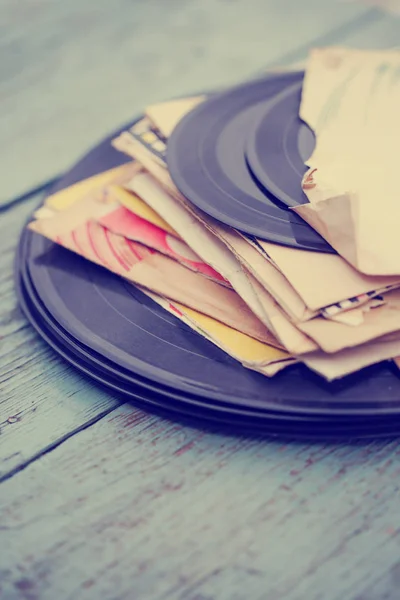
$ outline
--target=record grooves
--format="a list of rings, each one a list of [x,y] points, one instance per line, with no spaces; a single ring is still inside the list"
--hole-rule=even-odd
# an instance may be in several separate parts
[[[351,437],[389,436],[400,433],[400,381],[397,373],[389,363],[382,363],[331,385],[301,366],[291,367],[271,379],[244,368],[224,352],[167,312],[123,279],[25,229],[22,234],[15,268],[18,297],[25,314],[36,330],[53,349],[78,370],[127,400],[175,418],[190,419],[192,423],[225,425],[230,430],[308,439],[341,439]],[[234,193],[241,186],[241,195],[233,205],[232,219],[241,219],[244,210],[250,230],[257,221],[277,241],[299,248],[329,251],[325,243],[290,211],[279,207],[279,202],[286,202],[283,193],[289,193],[289,184],[281,194],[277,177],[272,183],[263,178],[262,185],[276,186],[274,199],[270,194],[265,201],[248,171],[245,183],[231,179],[231,190],[226,182],[230,175],[241,178],[247,160],[259,182],[265,175],[254,157],[263,155],[257,130],[264,127],[276,107],[258,102],[267,87],[282,95],[281,99],[293,101],[294,90],[301,85],[302,75],[278,77],[274,86],[268,78],[246,85],[253,91],[245,96],[241,87],[229,92],[239,114],[234,115],[230,105],[221,113],[220,102],[223,94],[211,99],[211,108],[202,113],[201,106],[179,124],[168,147],[168,162],[175,180],[189,191],[194,157],[198,157],[202,172],[209,185],[220,184],[222,202],[217,195],[213,208],[203,205],[211,199],[205,193],[202,207],[228,220],[227,191]],[[56,184],[56,191],[127,161],[109,145],[114,134],[93,149]],[[188,148],[188,158],[182,171],[182,134],[193,127],[197,155]],[[287,130],[289,136],[300,139],[298,123],[294,122]],[[251,188],[253,196],[247,206],[243,199]],[[307,146],[299,143],[296,153],[307,152]],[[289,153],[288,158],[297,170],[298,164]],[[233,145],[233,139],[242,139],[244,143]],[[237,168],[238,156],[242,161],[242,168]],[[276,119],[277,129],[282,129],[280,121]],[[198,110],[201,118],[192,117]]]
[[[289,207],[292,207],[309,202],[301,189],[301,181],[307,170],[305,163],[311,155],[315,146],[315,138],[313,133],[298,116],[301,97],[301,85],[296,85],[289,88],[266,105],[258,116],[252,123],[248,131],[245,153],[249,169],[261,188],[276,197],[278,201]]]
[[[263,193],[255,183],[245,164],[245,143],[247,130],[265,113],[266,101],[287,90],[298,89],[304,75],[296,73],[264,78],[238,87],[213,97],[193,110],[179,122],[168,141],[167,150],[167,163],[171,176],[179,190],[194,204],[211,216],[243,232],[269,241],[286,245],[296,248],[324,252],[333,252],[330,246],[314,230],[292,211],[285,210],[274,195],[267,191]]]

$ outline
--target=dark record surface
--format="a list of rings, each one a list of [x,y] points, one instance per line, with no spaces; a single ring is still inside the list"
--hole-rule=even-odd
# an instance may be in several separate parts
[[[302,437],[306,439],[337,438],[341,436],[354,435],[354,423],[341,420],[334,422],[330,417],[306,416],[242,409],[221,403],[211,404],[189,396],[182,396],[165,388],[158,388],[149,382],[119,369],[78,343],[53,320],[41,303],[31,282],[25,258],[29,252],[30,232],[25,232],[21,238],[20,253],[16,267],[17,275],[16,282],[19,299],[26,315],[42,338],[66,360],[84,374],[92,378],[128,399],[145,406],[163,410],[163,414],[179,416],[194,419],[198,422],[205,423],[223,424],[238,431],[248,430],[254,432]],[[359,422],[358,435],[368,435],[367,423]],[[381,430],[381,436],[386,429],[385,425]]]
[[[223,426],[230,431],[235,432],[261,433],[308,440],[320,440],[324,439],[339,440],[351,437],[361,438],[393,435],[400,431],[400,421],[396,419],[352,417],[343,419],[335,418],[334,413],[318,416],[305,416],[254,410],[229,406],[223,403],[209,403],[187,396],[182,398],[165,389],[159,389],[139,378],[113,367],[106,361],[99,360],[90,350],[78,344],[46,313],[46,309],[41,304],[31,283],[22,252],[21,262],[17,264],[17,289],[21,306],[34,327],[44,340],[66,360],[83,373],[129,400],[140,406],[154,410],[165,416],[183,419],[191,424]],[[21,246],[28,248],[30,242],[26,231],[21,240]]]
[[[289,88],[267,103],[260,115],[255,118],[249,127],[246,146],[246,156],[249,168],[262,189],[266,190],[287,206],[291,207],[309,202],[301,188],[301,181],[307,170],[305,162],[311,155],[315,146],[315,138],[313,133],[305,123],[300,119],[299,114],[302,87],[300,83]]]
[[[227,420],[237,418],[254,422],[258,420],[282,420],[282,431],[289,428],[288,434],[299,435],[307,427],[303,417],[323,435],[363,435],[392,433],[398,425],[394,415],[400,415],[400,380],[389,362],[366,370],[362,373],[333,384],[328,384],[302,367],[292,367],[270,380],[246,369],[118,277],[31,232],[25,231],[21,240],[25,250],[19,270],[30,283],[30,292],[26,292],[26,286],[20,283],[20,295],[26,314],[41,334],[61,354],[76,366],[99,381],[150,405],[161,405],[174,412],[204,412],[204,418]],[[108,139],[99,145],[72,169],[56,186],[60,189],[123,162],[125,158],[111,148]]]
[[[103,269],[34,234],[32,238],[28,262],[31,278],[38,296],[56,322],[76,340],[122,368],[167,387],[212,400],[228,402],[242,406],[262,408],[281,411],[332,412],[338,414],[361,413],[400,407],[400,380],[390,367],[385,364],[329,385],[303,367],[293,367],[270,380],[239,366],[237,362],[168,313],[129,284]],[[392,406],[383,406],[384,401],[390,401]]]
[[[300,86],[304,75],[297,73],[271,76],[242,85],[210,98],[193,110],[179,122],[168,141],[167,150],[167,164],[174,182],[184,195],[203,211],[217,219],[246,233],[269,241],[303,249],[327,252],[334,250],[306,223],[271,194],[261,190],[253,178],[248,168],[245,155],[246,139],[254,121],[264,114],[266,105],[277,95],[288,89]]]

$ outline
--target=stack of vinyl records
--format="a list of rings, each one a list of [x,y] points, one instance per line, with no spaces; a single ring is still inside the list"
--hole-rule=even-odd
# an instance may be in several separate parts
[[[20,303],[29,321],[50,346],[81,372],[142,407],[197,424],[216,424],[236,431],[319,439],[394,435],[400,431],[400,383],[397,359],[400,354],[400,253],[396,246],[400,214],[396,208],[396,162],[392,147],[400,135],[398,111],[400,52],[367,52],[330,48],[312,51],[305,71],[275,72],[215,94],[196,95],[148,106],[140,117],[100,143],[63,176],[35,212],[22,233],[16,263],[16,280]]]

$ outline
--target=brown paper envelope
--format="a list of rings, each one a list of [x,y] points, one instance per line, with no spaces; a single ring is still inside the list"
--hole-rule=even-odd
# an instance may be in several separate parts
[[[271,377],[275,376],[276,374],[284,369],[293,365],[297,362],[295,359],[286,359],[288,360],[283,360],[272,363],[269,365],[258,367],[249,367],[249,368],[264,375],[264,376]]]
[[[194,96],[196,97],[184,98],[151,105],[146,108],[145,113],[147,117],[151,120],[153,124],[165,138],[168,138],[177,124],[183,117],[200,103],[205,100],[205,96]]]
[[[359,273],[344,260],[340,256],[294,249],[259,240],[259,244],[272,260],[297,292],[309,309],[315,311],[340,301],[366,293],[372,290],[379,290],[389,285],[400,284],[400,277],[372,277]]]
[[[194,209],[189,210],[184,200],[178,201],[173,197],[148,173],[140,173],[126,186],[140,197],[170,225],[202,260],[211,266],[227,280],[253,312],[263,323],[267,324],[266,316],[262,306],[242,271],[240,263],[231,251],[206,227],[205,222]]]
[[[384,298],[385,302],[384,304],[375,308],[366,309],[362,323],[357,326],[349,325],[329,320],[319,317],[305,323],[299,323],[298,328],[304,333],[315,341],[321,349],[328,353],[334,353],[345,348],[357,346],[381,337],[387,334],[395,332],[400,330],[400,290],[395,290],[385,294]]]
[[[324,316],[329,320],[340,323],[350,326],[359,326],[363,324],[365,315],[370,309],[376,308],[385,304],[384,296],[378,296],[377,298],[373,298],[365,303],[350,310],[346,310],[339,313],[335,315],[329,316]]]
[[[106,185],[114,184],[119,185],[130,180],[139,167],[133,163],[129,163],[98,174],[78,182],[48,196],[42,208],[48,208],[54,211],[61,211],[72,206],[75,202],[80,201],[85,195],[92,195],[96,190],[100,190]]]
[[[400,291],[389,292],[385,298],[386,304],[372,309],[365,313],[362,324],[358,326],[348,325],[329,321],[320,317],[294,326],[269,294],[256,280],[249,278],[251,283],[264,307],[269,319],[269,327],[287,350],[295,356],[299,356],[303,360],[305,354],[317,350],[318,346],[325,352],[339,352],[345,348],[357,346],[376,339],[383,341],[382,337],[390,333],[394,333],[400,330]]]
[[[274,333],[277,338],[291,355],[300,356],[304,354],[318,349],[318,345],[309,338],[292,323],[277,303],[269,293],[250,272],[243,268],[249,283],[253,288],[257,295],[261,303],[268,318],[269,329]]]
[[[265,327],[251,312],[238,295],[234,292],[205,279],[195,281],[194,277],[188,277],[186,272],[182,275],[180,265],[161,255],[155,254],[144,262],[139,264],[134,276],[138,283],[147,288],[163,295],[172,300],[215,320],[266,344],[277,347],[281,346]],[[217,287],[223,290],[222,294],[214,288]],[[174,283],[171,287],[171,277]],[[129,279],[133,280],[133,276],[130,275]],[[192,286],[190,292],[188,286]],[[149,263],[152,269],[148,268]]]
[[[313,334],[313,340],[316,341],[318,346],[323,347],[330,350],[330,352],[337,351],[347,345],[351,345],[351,343],[347,338],[341,342],[335,338],[333,341],[329,338],[327,339],[326,335],[326,331],[331,332],[333,328],[327,329],[326,325],[341,325],[341,324],[326,322],[323,319],[322,327],[324,328],[322,331],[322,338],[321,335],[321,329],[318,323],[315,325],[314,320],[309,323],[312,323],[311,330]],[[146,168],[149,166],[157,177],[157,179],[161,180],[165,185],[173,189],[174,187],[173,183],[170,180],[169,174],[167,173],[165,169],[161,168],[152,161],[146,157],[144,157],[146,164]],[[267,244],[264,248],[268,253],[272,253],[272,259],[276,258],[277,252],[281,257],[283,251],[288,250],[292,254],[288,256],[286,252],[286,260],[292,255],[294,251],[286,248],[278,247],[278,251],[276,251],[276,245]],[[265,311],[265,306],[262,307],[262,313],[258,308],[254,308],[256,305],[252,299],[251,308],[267,326],[271,327],[271,323],[268,316]],[[303,345],[297,345],[293,348],[291,336],[286,334],[284,346],[293,354],[296,350],[298,354],[305,351]],[[281,314],[277,321],[282,329],[285,328],[285,333],[287,328],[287,321],[283,319]],[[326,270],[321,270],[319,276],[318,281],[324,281],[324,286],[325,288],[326,276]],[[137,159],[139,154],[141,162],[144,152],[138,149],[138,153],[134,149],[133,156]],[[362,343],[370,339],[374,339],[370,337],[365,338],[365,328],[363,331],[363,336],[359,336],[361,340],[357,343]],[[304,254],[311,255],[311,258],[315,260],[315,256],[320,257],[317,253],[312,253],[308,252]],[[308,330],[302,328],[303,333],[306,333],[307,336],[311,337],[311,336]],[[338,257],[331,256],[333,257],[324,255],[324,258],[332,259]],[[383,333],[377,332],[375,337],[378,337],[386,331],[381,332]],[[289,259],[288,264],[290,268],[294,268]],[[207,262],[211,261],[203,256],[202,258]],[[240,291],[236,288],[238,292],[243,298],[242,291]],[[224,274],[226,273],[222,273],[227,279],[231,281],[231,279]],[[175,196],[179,195],[175,187]],[[178,228],[170,222],[171,225],[176,229]],[[342,265],[338,268],[343,272]],[[241,290],[246,289],[242,285]],[[282,337],[278,336],[281,341],[282,341]],[[277,326],[275,323],[275,333]],[[301,251],[296,251],[296,253],[303,252]],[[322,272],[325,275],[322,278]],[[361,293],[358,287],[358,293]],[[377,283],[376,278],[374,283]],[[137,193],[139,191],[133,190]],[[198,250],[195,251],[199,254]],[[153,208],[157,209],[153,205]],[[163,217],[167,219],[163,214]],[[386,280],[385,283],[389,283]],[[352,345],[356,345],[356,343],[352,344]],[[247,304],[249,302],[246,300]],[[291,325],[289,321],[289,326]],[[363,276],[360,277],[363,279]],[[379,282],[382,284],[382,281]],[[356,334],[352,334],[353,336]],[[289,329],[290,332],[290,326]]]
[[[111,141],[114,148],[132,158],[148,172],[175,198],[182,197],[172,180],[167,169],[155,161],[151,153],[131,135],[129,132],[125,131]]]
[[[131,144],[128,139],[129,153],[135,158],[139,158],[141,162],[145,163],[145,167],[151,169],[153,174],[157,177],[158,180],[162,182],[165,187],[169,188],[175,197],[179,197],[179,193],[170,179],[168,172],[154,163],[151,158],[146,156],[142,149],[135,147],[135,143]],[[258,308],[254,310],[255,303],[252,301],[252,309],[266,325],[272,327],[268,317],[265,312],[265,306],[263,307],[264,317]],[[313,328],[312,330],[314,334],[314,341],[317,337],[318,341],[318,345],[320,345],[320,337],[319,330],[315,331],[315,327],[313,323]],[[324,336],[322,341],[328,348],[330,343],[329,338],[327,341]],[[303,346],[298,346],[300,347],[296,348],[298,353],[304,351]],[[307,252],[306,254],[314,256],[319,256],[315,253],[311,253]],[[286,340],[285,347],[288,347],[288,340],[290,339],[290,335]],[[340,349],[340,344],[338,348],[338,342],[335,341],[336,346],[336,350]],[[293,347],[290,343],[290,352],[293,352]],[[283,326],[281,327],[286,327],[286,321],[283,321]],[[323,271],[325,276],[324,281],[325,286],[326,270]],[[210,260],[203,257],[203,258],[207,263]],[[323,280],[320,273],[319,281]],[[272,251],[273,254],[275,254],[275,247]],[[283,249],[279,246],[279,252]],[[326,257],[329,259],[338,257]],[[361,339],[360,343],[365,340]],[[265,248],[267,252],[268,252],[268,248]],[[230,281],[229,277],[226,278]],[[239,291],[240,295],[243,294]],[[285,248],[282,250],[288,250]],[[183,198],[183,203],[185,202]],[[173,225],[175,229],[177,228]],[[281,320],[279,318],[279,323]],[[332,323],[335,325],[337,323]],[[293,250],[290,251],[293,253]],[[373,282],[376,283],[376,280]],[[358,292],[361,290],[357,290]]]
[[[125,239],[108,231],[93,221],[87,222],[77,226],[74,213],[71,225],[68,221],[67,210],[52,218],[35,221],[28,227],[38,233],[131,281],[178,302],[181,302],[194,309],[212,317],[255,338],[267,343],[274,342],[274,338],[235,292],[201,276],[171,259],[140,244]]]
[[[168,300],[143,288],[136,286],[144,293],[150,297],[162,307],[202,336],[210,341],[248,368],[263,368],[270,369],[268,377],[282,369],[289,362],[294,362],[286,353],[281,350],[254,339],[216,320],[195,311],[179,303]]]
[[[208,316],[195,311],[179,303],[174,303],[174,307],[186,318],[188,323],[200,333],[206,337],[245,366],[252,367],[256,365],[261,366],[267,366],[275,363],[290,360],[294,360],[284,351],[264,342],[259,341],[232,328]]]
[[[399,355],[400,351],[400,340],[388,341],[379,340],[359,347],[347,349],[332,355],[326,354],[320,351],[301,357],[301,361],[309,368],[318,373],[330,381],[358,371],[363,368],[392,358]]]
[[[273,297],[294,321],[306,321],[314,317],[317,313],[310,310],[282,273],[266,256],[262,256],[249,242],[233,229],[221,224],[215,224],[215,232],[227,245],[242,263]]]
[[[126,136],[129,143],[129,151],[132,157],[144,163],[145,169],[150,168],[152,174],[156,177],[150,177],[149,173],[136,175],[127,187],[149,204],[163,219],[168,222],[202,259],[223,275],[260,320],[275,333],[286,349],[292,354],[298,355],[315,349],[319,346],[297,329],[293,325],[270,295],[258,284],[258,290],[256,294],[257,283],[250,284],[248,278],[249,274],[242,270],[240,263],[205,226],[207,222],[211,230],[217,228],[216,222],[189,206],[183,198],[177,199],[179,192],[175,189],[174,197],[165,190],[175,187],[165,169],[158,166],[134,140],[131,144]],[[163,182],[166,188],[160,186],[157,181]],[[274,319],[274,325],[271,320],[271,313]]]
[[[400,52],[391,50],[383,51],[364,51],[340,48],[313,50],[309,58],[303,88],[300,116],[314,130],[317,141],[315,150],[307,163],[310,168],[303,181],[303,189],[310,202],[294,209],[311,225],[350,263],[359,271],[367,275],[400,275],[400,253],[394,252],[398,239],[398,165],[397,150],[400,133],[400,87],[397,82],[400,65]]]
[[[167,224],[139,198],[125,190],[114,185],[106,187],[98,188],[80,198],[74,193],[74,201],[68,205],[64,201],[70,199],[68,195],[54,197],[52,205],[56,212],[64,210],[70,227],[74,228],[86,221],[93,220],[112,232],[145,245],[167,255],[195,271],[224,285],[228,285],[219,274],[206,264],[181,240],[176,239],[176,231],[174,237],[154,223],[158,220],[164,228]],[[45,205],[35,213],[35,218],[48,218],[54,215],[54,211]],[[149,217],[153,222],[148,221],[135,213],[139,206],[139,211],[145,217]],[[64,229],[64,223],[59,220],[59,225]],[[125,206],[129,205],[129,211]]]

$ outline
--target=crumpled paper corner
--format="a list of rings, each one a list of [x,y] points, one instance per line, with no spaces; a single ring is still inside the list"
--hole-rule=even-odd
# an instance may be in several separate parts
[[[351,193],[338,195],[332,190],[327,189],[318,179],[318,169],[312,168],[305,175],[302,182],[302,189],[310,201],[292,209],[321,235],[342,257],[359,270],[357,246],[357,197]]]
[[[316,144],[313,154],[307,161],[309,169],[302,181],[302,190],[310,202],[292,209],[318,232],[342,257],[360,273],[371,276],[392,276],[400,274],[400,255],[398,251],[399,203],[397,144],[400,127],[398,108],[400,100],[399,74],[400,70],[400,52],[392,50],[380,51],[366,51],[342,48],[316,49],[310,53],[303,87],[300,113],[301,119],[315,132]]]

